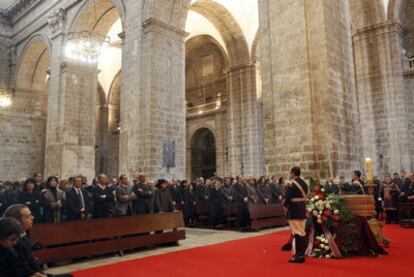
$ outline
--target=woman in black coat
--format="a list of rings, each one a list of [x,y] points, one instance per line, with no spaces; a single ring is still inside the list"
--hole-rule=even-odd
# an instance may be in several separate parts
[[[219,191],[220,185],[220,181],[217,179],[212,182],[212,185],[209,191],[210,193],[209,199],[210,199],[209,203],[210,207],[210,217],[211,223],[213,226],[217,226],[224,223],[224,216],[223,199],[220,190]]]
[[[197,216],[196,211],[197,197],[193,189],[193,188],[192,184],[188,184],[186,180],[183,185],[184,189],[184,216],[185,222],[187,226],[190,226],[196,223]]]
[[[35,185],[35,179],[31,178],[30,178],[25,181],[23,190],[19,195],[19,201],[20,203],[25,205],[29,208],[31,212],[34,217],[34,223],[37,224],[41,223],[42,219],[41,211],[42,201],[40,193],[36,188]]]

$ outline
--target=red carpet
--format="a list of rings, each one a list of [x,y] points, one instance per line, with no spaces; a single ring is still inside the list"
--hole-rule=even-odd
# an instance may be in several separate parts
[[[114,276],[118,277],[129,276],[265,276],[313,276],[311,275],[337,277],[348,276],[414,276],[413,270],[414,258],[414,229],[403,229],[396,225],[387,225],[384,232],[391,242],[390,248],[387,249],[389,255],[378,258],[355,257],[341,260],[331,260],[308,258],[306,264],[294,265],[287,263],[291,253],[280,251],[281,245],[287,241],[289,233],[285,231],[257,237],[229,242],[219,244],[134,260],[86,270],[74,273],[74,277],[93,276]]]

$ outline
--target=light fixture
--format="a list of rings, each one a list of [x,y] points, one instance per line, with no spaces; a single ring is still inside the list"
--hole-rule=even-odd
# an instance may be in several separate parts
[[[12,105],[12,95],[7,89],[1,88],[0,89],[0,107],[8,107]]]
[[[204,111],[200,110],[199,109],[198,114],[202,115],[200,114],[203,114],[203,112]]]
[[[93,31],[87,30],[81,30],[83,31],[69,33],[67,39],[67,43],[65,49],[65,54],[67,58],[76,61],[89,64],[97,64],[103,47],[110,45],[110,37],[104,34],[101,34]],[[93,5],[94,16],[95,22],[97,21],[96,10],[96,4],[94,0]]]

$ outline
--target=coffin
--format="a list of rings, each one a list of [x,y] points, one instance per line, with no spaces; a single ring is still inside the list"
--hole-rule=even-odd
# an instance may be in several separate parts
[[[375,204],[374,197],[371,195],[343,195],[345,196],[341,196],[345,199],[345,204],[350,210],[353,215],[360,216],[368,217],[369,216],[375,216]]]

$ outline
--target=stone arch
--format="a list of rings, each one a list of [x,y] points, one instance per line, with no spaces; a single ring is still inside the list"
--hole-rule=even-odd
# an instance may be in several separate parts
[[[218,48],[220,50],[225,62],[224,67],[226,69],[228,69],[230,64],[229,58],[224,48],[223,47],[216,39],[209,35],[196,35],[198,36],[193,37],[186,42],[186,58],[189,53],[201,45],[205,43],[210,43],[215,44]]]
[[[207,178],[215,176],[217,171],[217,165],[216,161],[217,157],[216,150],[216,138],[213,132],[208,128],[198,128],[193,134],[190,141],[191,157],[191,174],[193,179],[197,177],[202,177]]]
[[[258,29],[255,36],[253,41],[251,55],[252,63],[255,63],[260,57],[260,29]]]
[[[163,2],[156,0],[144,0],[143,6],[144,8],[144,21],[148,19],[154,19],[158,21],[163,22],[179,30],[184,30],[187,14],[192,0],[183,0],[163,1]]]
[[[237,21],[230,12],[225,7],[214,1],[204,0],[199,0],[191,5],[190,10],[191,10],[200,14],[209,20],[216,28],[222,36],[229,54],[230,65],[231,67],[250,63],[250,54],[247,41],[241,28]]]
[[[49,84],[48,80],[50,73],[49,69],[50,65],[50,41],[42,34],[35,34],[28,39],[19,52],[17,59],[14,88],[15,93],[13,101],[18,114],[12,120],[14,125],[20,125],[19,120],[23,120],[25,129],[18,131],[20,137],[25,138],[13,142],[18,144],[19,153],[13,153],[15,162],[25,166],[16,165],[19,170],[15,169],[14,171],[29,176],[35,172],[43,172],[45,167],[46,130],[47,126],[48,106],[48,98]]]
[[[108,33],[109,30],[113,24],[116,20],[121,19],[122,26],[124,26],[124,18],[125,12],[123,9],[123,5],[120,4],[120,0],[116,1],[108,0],[88,0],[83,3],[80,7],[76,15],[68,26],[67,33],[85,30],[95,31],[104,34]]]
[[[27,89],[31,88],[34,82],[39,81],[38,77],[37,70],[42,70],[45,65],[41,62],[47,60],[49,64],[51,53],[51,44],[49,40],[45,35],[41,34],[35,34],[29,38],[22,48],[18,56],[17,61],[15,82],[14,87],[21,87]],[[45,75],[48,69],[47,67],[44,71]],[[27,77],[31,75],[31,79]]]

